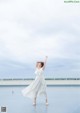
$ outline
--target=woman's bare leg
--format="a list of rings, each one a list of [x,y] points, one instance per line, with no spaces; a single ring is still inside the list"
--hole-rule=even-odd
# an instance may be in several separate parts
[[[36,92],[33,103],[33,105],[37,105],[36,104],[37,92]]]
[[[47,94],[46,92],[46,105],[48,105],[48,101]]]

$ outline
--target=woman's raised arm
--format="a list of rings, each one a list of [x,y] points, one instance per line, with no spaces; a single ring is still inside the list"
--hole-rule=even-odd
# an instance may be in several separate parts
[[[43,69],[45,69],[46,64],[48,57],[47,55],[45,58]]]

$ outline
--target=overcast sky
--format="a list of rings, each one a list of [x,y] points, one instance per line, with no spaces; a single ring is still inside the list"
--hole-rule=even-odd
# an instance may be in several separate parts
[[[64,3],[64,0],[0,0],[0,77],[27,77],[28,73],[30,75],[34,73],[35,65],[37,60],[43,60],[43,62],[46,55],[48,56],[48,60],[46,68],[46,73],[50,78],[50,76],[57,77],[80,77],[80,3]]]

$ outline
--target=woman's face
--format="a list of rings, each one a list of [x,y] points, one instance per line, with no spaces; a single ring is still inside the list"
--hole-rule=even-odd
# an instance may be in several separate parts
[[[41,68],[41,63],[37,63],[37,67],[40,68]]]

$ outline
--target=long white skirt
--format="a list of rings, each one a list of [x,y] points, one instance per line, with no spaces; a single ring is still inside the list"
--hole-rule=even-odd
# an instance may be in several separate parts
[[[23,96],[28,97],[32,99],[36,97],[41,95],[45,95],[46,97],[46,82],[43,76],[41,74],[40,76],[36,76],[35,80],[28,86],[25,88],[21,90],[21,91],[23,95]]]

